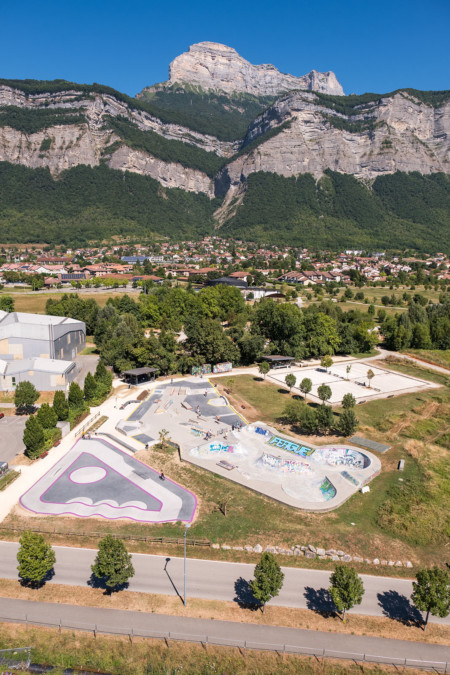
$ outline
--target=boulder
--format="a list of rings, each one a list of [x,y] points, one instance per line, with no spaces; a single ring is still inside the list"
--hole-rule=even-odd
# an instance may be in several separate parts
[[[332,561],[336,562],[340,560],[339,556],[335,555],[332,555],[331,558]]]
[[[312,545],[308,545],[309,552],[310,551],[314,553],[316,553],[317,552],[315,547]]]
[[[387,566],[388,562],[387,560],[381,560],[381,566]]]
[[[316,557],[316,554],[311,551],[307,550],[304,554],[306,558],[313,559],[317,558]]]
[[[216,543],[213,543],[211,547],[214,549],[220,549],[220,544]]]
[[[304,552],[302,550],[296,549],[295,549],[293,553],[294,556],[304,556]]]
[[[391,560],[388,561],[388,566],[394,566],[395,564],[395,562]]]
[[[413,566],[414,565],[410,562],[412,561],[407,561],[405,566],[408,568],[412,568]]]
[[[372,561],[370,559],[366,558],[364,560],[365,565],[366,564],[372,564]]]
[[[364,562],[363,561],[363,558],[362,558],[358,556],[353,556],[353,562],[360,563]]]
[[[337,555],[337,551],[334,549],[330,549],[325,551],[326,555],[333,556]]]
[[[342,561],[347,562],[351,562],[352,560],[352,556],[346,554],[342,556]]]
[[[254,550],[252,546],[247,545],[243,548],[248,552],[253,552],[253,550]]]
[[[223,550],[231,550],[231,547],[228,545],[223,544],[221,547]]]
[[[288,556],[293,556],[294,554],[295,553],[291,550],[286,550],[285,554]]]
[[[325,549],[323,548],[317,548],[316,551],[317,555],[322,556],[326,555],[325,554]]]
[[[303,552],[309,549],[307,548],[309,547],[304,546],[301,546],[300,548]]]
[[[272,546],[265,546],[267,547],[263,550],[266,552],[273,553],[271,554],[276,554],[277,552],[277,550]]]
[[[373,559],[373,564],[376,565],[380,565],[380,560],[378,558],[374,558],[376,559]]]
[[[395,564],[396,567],[403,567],[403,565],[401,561],[397,561]]]
[[[253,547],[253,551],[256,553],[261,553],[263,550],[262,546],[259,544],[258,544]]]
[[[324,554],[325,555],[320,555],[318,556],[320,560],[326,560],[328,559],[326,555]]]
[[[344,552],[342,550],[338,550],[336,554],[337,555],[341,557],[344,556]]]
[[[242,546],[235,546],[234,545],[233,550],[238,551],[242,551],[244,550]]]

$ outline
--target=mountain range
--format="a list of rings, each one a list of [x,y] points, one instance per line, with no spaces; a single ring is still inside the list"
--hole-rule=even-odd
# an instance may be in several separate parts
[[[385,94],[345,95],[334,73],[313,71],[301,77],[280,73],[273,65],[251,65],[232,48],[209,41],[194,45],[170,64],[169,81],[144,88],[134,99],[101,84],[86,85],[63,81],[0,80],[0,242],[85,243],[111,237],[194,237],[213,232],[266,243],[275,241],[300,246],[409,248],[429,251],[447,249],[450,238],[450,91],[422,91],[403,89]]]

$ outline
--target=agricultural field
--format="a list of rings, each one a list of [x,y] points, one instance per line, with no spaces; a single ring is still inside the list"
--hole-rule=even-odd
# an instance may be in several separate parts
[[[64,291],[52,293],[24,293],[22,292],[18,293],[12,292],[8,293],[15,299],[15,311],[41,314],[45,314],[45,307],[48,299],[56,299],[60,298]],[[104,306],[109,298],[114,296],[118,292],[122,295],[126,294],[135,300],[141,292],[136,290],[128,291],[125,288],[118,291],[85,292],[85,291],[80,292],[80,296],[85,300],[93,299],[98,303],[100,307]]]

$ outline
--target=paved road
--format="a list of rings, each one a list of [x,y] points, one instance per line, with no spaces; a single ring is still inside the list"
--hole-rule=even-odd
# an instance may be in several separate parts
[[[222,644],[234,644],[243,645],[244,641],[255,647],[269,649],[279,645],[308,649],[312,653],[325,649],[335,653],[347,652],[354,655],[363,654],[381,657],[386,659],[418,660],[444,663],[450,661],[450,649],[444,646],[381,638],[324,632],[232,622],[188,618],[129,611],[36,602],[2,598],[0,605],[0,620],[24,620],[25,614],[30,622],[58,624],[61,619],[61,625],[66,627],[92,629],[96,626],[99,632],[124,633],[147,636],[152,634],[161,637],[170,633],[186,640],[205,641],[206,635],[213,640],[218,638]]]
[[[252,598],[248,585],[253,575],[254,566],[249,564],[187,559],[187,592],[190,597],[230,601],[251,602]],[[421,619],[409,602],[412,589],[410,580],[362,575],[365,591],[362,604],[354,609],[354,613],[376,616],[407,617]],[[183,558],[133,554],[135,575],[128,586],[131,591],[183,596]],[[284,584],[280,595],[271,601],[273,605],[334,611],[326,590],[329,585],[329,572],[286,567]],[[55,547],[56,556],[55,573],[51,583],[82,586],[88,583],[90,576],[90,567],[97,551],[90,549],[63,547]],[[17,568],[16,555],[18,547],[17,542],[0,542],[0,578],[17,579]],[[430,620],[450,625],[450,618],[438,619],[434,618]]]
[[[25,426],[28,416],[24,415],[16,416],[7,416],[0,420],[0,461],[6,461],[13,464],[17,454],[21,454],[25,449],[22,438]]]

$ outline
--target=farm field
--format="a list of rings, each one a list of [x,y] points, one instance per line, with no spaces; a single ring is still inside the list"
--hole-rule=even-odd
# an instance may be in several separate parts
[[[19,312],[25,312],[41,314],[45,314],[45,307],[48,299],[58,299],[65,293],[63,291],[52,293],[9,293],[13,296],[15,303],[15,310]],[[84,292],[80,293],[84,300],[93,299],[102,307],[106,304],[107,300],[111,297],[115,297],[118,292],[122,295],[127,294],[135,300],[139,295],[141,291],[127,291],[121,288],[120,291]]]

